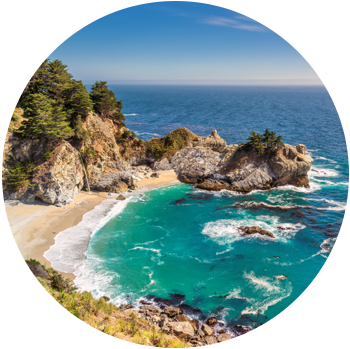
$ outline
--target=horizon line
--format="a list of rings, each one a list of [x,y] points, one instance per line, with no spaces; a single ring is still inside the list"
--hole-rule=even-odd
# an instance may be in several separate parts
[[[208,79],[204,80],[178,80],[172,79],[174,80],[111,80],[107,81],[108,84],[119,85],[171,85],[194,86],[324,86],[320,79],[251,79],[229,80],[212,80]],[[96,80],[86,79],[82,79],[84,84],[92,84],[96,82]]]

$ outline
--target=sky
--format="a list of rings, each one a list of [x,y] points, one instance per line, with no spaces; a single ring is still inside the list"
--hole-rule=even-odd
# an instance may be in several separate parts
[[[205,4],[184,2],[161,2],[136,6],[113,13],[97,20],[71,36],[50,55],[49,59],[58,59],[68,66],[75,79],[90,83],[100,80],[111,83],[150,84],[298,84],[321,84],[317,75],[300,54],[282,38],[261,24],[241,14],[219,7]]]

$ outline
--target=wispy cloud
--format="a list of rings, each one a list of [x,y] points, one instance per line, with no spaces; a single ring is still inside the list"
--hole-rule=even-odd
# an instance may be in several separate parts
[[[339,30],[335,30],[324,33],[321,35],[328,36],[334,39],[348,39],[346,38],[350,37],[350,30],[346,29],[341,29]]]
[[[250,31],[263,32],[267,31],[267,28],[254,21],[253,22],[255,23],[244,23],[243,21],[237,20],[239,19],[246,20],[244,21],[250,22],[247,17],[243,18],[240,16],[234,19],[230,18],[222,17],[211,17],[203,19],[199,22],[207,24],[218,26],[223,26],[238,29]]]

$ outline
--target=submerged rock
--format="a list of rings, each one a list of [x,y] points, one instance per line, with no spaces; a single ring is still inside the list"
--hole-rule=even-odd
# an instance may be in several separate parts
[[[237,228],[242,231],[244,236],[245,235],[260,234],[260,235],[267,236],[271,238],[275,238],[275,237],[272,233],[257,226],[245,227],[244,226],[242,227]]]
[[[335,292],[334,297],[335,302],[341,309],[344,313],[350,324],[350,250],[346,250],[343,257],[338,265],[337,272],[334,276],[333,283],[333,288]]]
[[[241,325],[238,324],[234,326],[234,329],[240,334],[244,334],[252,330],[253,329],[249,326]]]

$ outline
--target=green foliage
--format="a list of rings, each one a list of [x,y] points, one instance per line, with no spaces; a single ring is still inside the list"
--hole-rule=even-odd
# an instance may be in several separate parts
[[[14,268],[11,270],[11,274],[16,276],[20,278],[24,275],[23,271],[21,269],[17,268]]]
[[[253,150],[261,154],[265,152],[266,150],[275,152],[279,146],[283,146],[284,144],[282,141],[282,136],[276,136],[276,132],[266,129],[263,135],[260,134],[254,131],[252,131],[250,136],[246,139],[250,142],[245,143],[242,148],[246,151]]]
[[[152,139],[146,143],[147,149],[148,154],[158,159],[173,156],[177,151],[186,147],[196,136],[191,132],[185,128],[178,128],[166,136],[161,138]]]
[[[83,151],[83,156],[84,154],[83,158],[91,161],[92,159],[92,161],[97,159],[97,155],[95,151],[92,147],[85,147]]]
[[[137,136],[135,132],[134,131],[130,131],[130,137],[132,138],[136,138]]]
[[[59,139],[67,139],[73,136],[74,132],[70,127],[68,122],[66,120],[67,113],[61,106],[57,105],[54,101],[43,94],[32,94],[28,100],[27,107],[25,111],[25,119],[16,133],[17,136],[29,139],[44,139],[48,141]]]
[[[121,100],[117,100],[113,91],[109,90],[106,82],[98,81],[92,86],[90,94],[91,99],[94,104],[94,108],[95,112],[101,116],[102,118],[107,117],[114,121],[115,123],[119,124],[122,120],[126,120],[124,116],[121,112],[122,108],[123,108]]]
[[[3,178],[3,184],[6,189],[15,190],[23,189],[35,186],[35,184],[31,184],[31,181],[35,172],[39,169],[33,162],[33,161],[28,159],[23,161],[17,160],[12,159],[12,163],[8,168],[8,172],[4,173]]]

